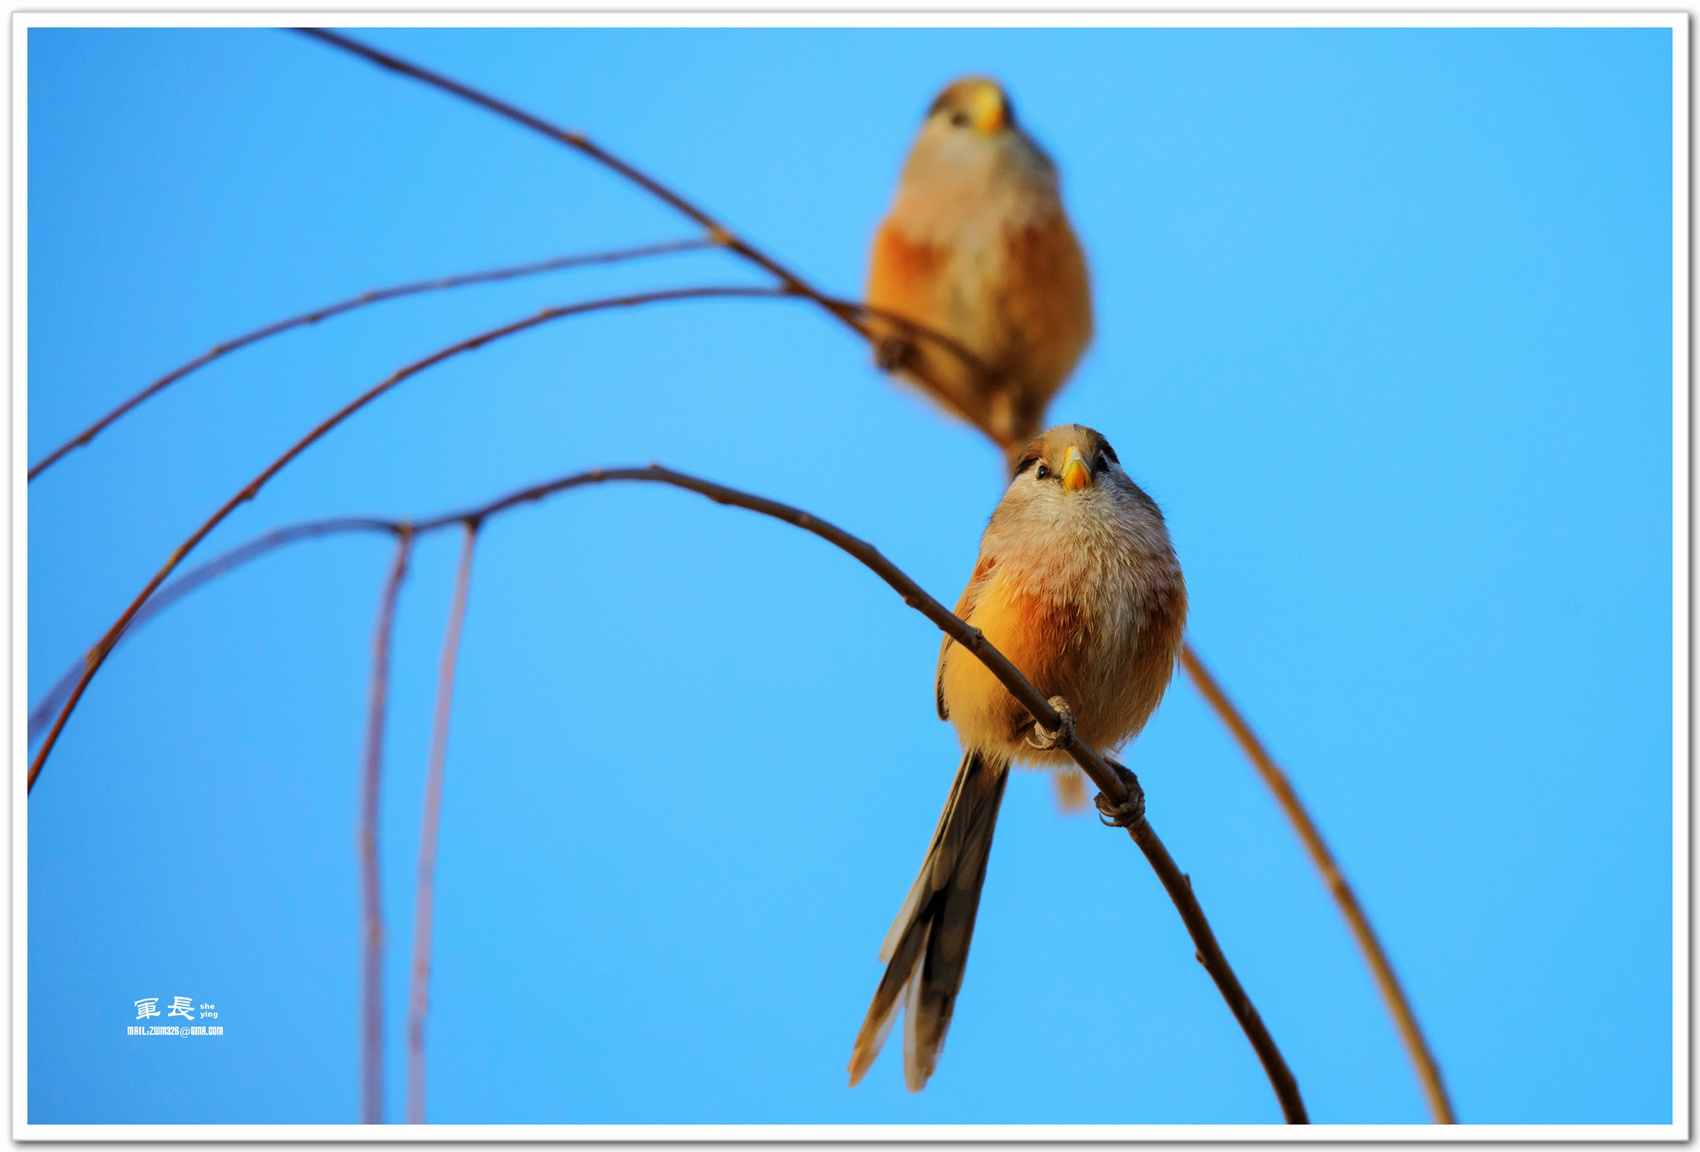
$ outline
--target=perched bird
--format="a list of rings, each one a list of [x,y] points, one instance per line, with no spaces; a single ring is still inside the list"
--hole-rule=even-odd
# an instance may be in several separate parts
[[[1093,334],[1090,290],[1085,259],[1062,205],[1056,168],[1046,155],[1017,125],[1013,108],[1003,90],[991,79],[968,77],[950,84],[933,103],[905,163],[892,206],[873,239],[866,296],[878,362],[931,392],[972,419],[978,413],[992,435],[1014,455],[1040,431],[1048,404],[1070,374]],[[892,313],[952,340],[979,361],[977,367],[949,348],[878,314]]]
[[[1183,578],[1159,506],[1126,475],[1105,437],[1088,427],[1069,425],[1049,429],[1020,454],[1014,476],[983,534],[978,562],[955,610],[1018,667],[1043,695],[1067,701],[1078,739],[1103,752],[1111,752],[1138,734],[1165,694],[1180,646],[1187,610]],[[877,1056],[900,1005],[905,1009],[904,1072],[909,1090],[920,1091],[935,1068],[961,984],[998,812],[1012,764],[1078,771],[1064,752],[1043,748],[1045,733],[980,661],[947,638],[941,649],[935,688],[939,716],[953,723],[965,752],[922,868],[881,949],[886,969],[855,1043],[849,1071],[854,1086]]]

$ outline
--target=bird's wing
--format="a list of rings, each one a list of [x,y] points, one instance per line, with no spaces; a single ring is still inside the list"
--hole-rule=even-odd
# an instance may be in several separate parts
[[[1006,234],[1007,286],[1001,301],[1002,327],[1018,351],[1027,388],[1038,391],[1026,399],[1034,406],[1029,417],[1040,424],[1046,404],[1067,379],[1091,338],[1093,325],[1090,281],[1083,252],[1065,216],[1060,212],[1038,225],[1014,229]]]
[[[982,555],[954,610],[956,616],[965,621],[969,620],[978,605],[979,600],[995,569],[995,560],[991,557]],[[942,640],[935,675],[935,697],[937,712],[941,720],[949,720],[949,714],[943,692],[943,677],[946,657],[954,641],[948,634]]]

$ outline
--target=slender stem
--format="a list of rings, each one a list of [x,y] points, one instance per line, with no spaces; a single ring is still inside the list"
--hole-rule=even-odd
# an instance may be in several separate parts
[[[274,530],[221,554],[159,589],[138,612],[120,638],[119,643],[127,642],[151,619],[181,598],[214,579],[272,550],[297,541],[350,531],[399,531],[400,524],[368,518],[336,518],[298,524]],[[78,659],[29,712],[26,739],[33,744],[69,696],[87,665],[87,656]]]
[[[434,870],[437,813],[440,806],[441,756],[447,733],[449,693],[475,529],[489,518],[571,489],[613,481],[660,483],[689,490],[722,504],[757,512],[811,532],[853,556],[899,593],[905,601],[978,658],[1045,729],[1063,729],[1055,746],[1069,754],[1116,807],[1133,799],[1121,776],[1092,748],[1074,739],[1046,698],[977,630],[958,618],[870,544],[801,509],[655,465],[642,468],[591,469],[522,488],[474,508],[410,522],[373,519],[326,522],[424,534],[461,523],[468,531],[443,660],[421,848],[419,909],[416,918],[413,1005],[410,1021],[410,1122],[423,1120],[423,1029],[430,921],[430,883]],[[1185,876],[1180,872],[1147,821],[1142,819],[1128,829],[1172,899],[1194,941],[1199,956],[1258,1055],[1289,1121],[1304,1122],[1305,1112],[1294,1078],[1219,946]],[[245,547],[257,555],[265,539]],[[315,525],[302,525],[293,530],[303,533]]]
[[[1180,871],[1149,822],[1143,820],[1128,828],[1129,834],[1147,858],[1181,916],[1197,948],[1195,956],[1210,975],[1254,1049],[1274,1089],[1286,1121],[1292,1124],[1309,1124],[1308,1117],[1296,1080],[1224,955],[1194,894],[1190,876]]]
[[[364,925],[362,991],[362,1123],[383,1124],[383,990],[382,971],[384,940],[379,861],[377,850],[383,742],[394,612],[409,561],[414,534],[405,529],[398,533],[395,556],[381,596],[373,640],[373,664],[364,750],[358,847],[361,870]]]
[[[298,28],[293,30],[481,107],[574,150],[622,177],[708,231],[711,238],[729,251],[775,277],[786,291],[807,299],[871,343],[875,334],[861,319],[866,315],[896,322],[912,335],[919,335],[957,353],[971,369],[989,380],[996,380],[994,372],[958,342],[903,317],[826,295],[771,255],[732,233],[726,225],[667,185],[606,150],[581,133],[568,130],[476,88],[336,32],[321,28]],[[1021,446],[1007,442],[997,428],[984,395],[931,378],[920,365],[909,364],[906,369],[927,391],[982,431],[1005,452]]]
[[[632,480],[664,483],[694,491],[720,503],[758,512],[804,529],[832,543],[864,564],[902,596],[905,601],[976,656],[1041,726],[1052,731],[1061,727],[1061,718],[1027,678],[977,630],[953,614],[869,544],[800,509],[653,465],[645,469],[610,469],[586,474],[581,481]],[[1309,1123],[1297,1082],[1267,1028],[1224,955],[1193,892],[1190,879],[1180,871],[1147,819],[1142,817],[1127,829],[1166,889],[1195,944],[1198,956],[1260,1059],[1288,1123]],[[1127,803],[1131,795],[1118,774],[1091,748],[1073,738],[1072,728],[1064,728],[1055,746],[1068,753],[1116,807]],[[533,491],[560,490],[546,484]]]
[[[179,380],[226,355],[276,335],[374,304],[418,294],[456,289],[464,286],[517,279],[580,266],[609,264],[715,246],[711,239],[689,238],[599,252],[558,256],[538,261],[379,288],[268,324],[223,342],[155,380],[37,462],[27,473],[30,482],[74,449],[86,445],[117,420]]]
[[[782,298],[791,294],[780,289],[710,286],[664,290],[601,299],[579,304],[546,309],[533,316],[480,333],[403,367],[322,421],[236,493],[178,547],[87,656],[84,667],[31,764],[26,784],[32,790],[69,717],[114,645],[149,598],[185,557],[238,506],[253,498],[266,483],[306,449],[353,414],[410,377],[448,359],[555,320],[596,311],[689,299],[718,298]]]
[[[818,292],[793,271],[743,241],[704,210],[644,172],[600,147],[582,134],[563,129],[535,115],[460,82],[330,30],[319,28],[299,28],[295,31],[365,59],[381,67],[422,82],[470,102],[577,151],[623,177],[709,231],[716,242],[775,276],[789,291],[812,299],[853,329],[863,332],[855,317]]]
[[[1435,1121],[1444,1125],[1457,1122],[1437,1064],[1387,955],[1354,892],[1288,778],[1204,664],[1190,644],[1182,651],[1181,664],[1256,768],[1300,838],[1327,887],[1342,912],[1395,1023],[1414,1068]]]
[[[295,30],[469,101],[575,149],[621,175],[709,230],[711,240],[777,277],[782,289],[755,294],[805,296],[866,339],[872,334],[858,317],[876,314],[949,349],[978,371],[990,373],[972,354],[947,336],[865,306],[825,296],[771,257],[738,238],[696,205],[577,133],[569,132],[482,92],[328,30],[303,28]],[[1265,753],[1262,761],[1252,750],[1261,746],[1225,697],[1210,700],[1275,791],[1283,809],[1320,868],[1370,964],[1413,1059],[1436,1120],[1449,1124],[1453,1119],[1436,1066],[1383,950],[1296,795]],[[229,509],[228,505],[199,533],[186,542],[97,647],[60,682],[31,716],[31,740],[38,728],[37,713],[64,699],[51,733],[28,771],[31,789],[69,715],[102,662],[162,579]],[[162,378],[31,469],[30,480],[70,450],[85,443],[114,420],[162,388],[217,356],[292,326],[375,301],[370,294],[257,331],[217,348]],[[1006,452],[1011,449],[974,404],[974,398],[923,379],[930,392],[977,426]],[[1086,769],[1107,796],[1125,803],[1127,791],[1106,767],[1101,773]],[[1182,659],[1202,689],[1208,677],[1189,648]],[[1047,706],[1032,713],[1049,727],[1057,719]],[[255,489],[292,457],[292,453],[250,487]],[[236,501],[253,497],[247,489]]]
[[[445,761],[456,664],[479,522],[467,519],[461,555],[441,655],[425,793],[418,864],[409,1023],[408,1028],[409,1059],[407,1123],[425,1123],[426,1075],[424,1032],[427,1012],[435,869]]]

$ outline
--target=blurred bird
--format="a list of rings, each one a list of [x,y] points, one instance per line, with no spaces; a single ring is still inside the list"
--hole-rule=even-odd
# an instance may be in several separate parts
[[[1040,430],[1047,405],[1068,377],[1093,334],[1090,289],[1084,256],[1062,206],[1057,171],[1049,158],[1016,124],[1014,110],[1002,89],[991,79],[970,76],[950,84],[933,103],[905,163],[893,204],[873,239],[866,302],[873,310],[895,314],[951,339],[979,360],[977,367],[941,344],[877,314],[869,320],[880,368],[898,372],[970,417],[981,412],[991,434],[1015,456]]]
[[[1125,473],[1105,437],[1088,427],[1069,425],[1049,429],[1020,454],[1012,481],[983,534],[978,562],[955,610],[1021,670],[1044,696],[1066,699],[1078,739],[1101,751],[1112,751],[1138,734],[1166,692],[1181,642],[1187,606],[1184,581],[1159,508]],[[881,949],[886,969],[855,1043],[849,1071],[854,1086],[877,1057],[901,1002],[905,1012],[904,1073],[910,1091],[920,1091],[935,1068],[962,980],[996,821],[1011,765],[1020,763],[1076,771],[1066,753],[1044,747],[1046,734],[979,660],[945,639],[935,676],[938,714],[954,724],[965,753],[921,870]]]

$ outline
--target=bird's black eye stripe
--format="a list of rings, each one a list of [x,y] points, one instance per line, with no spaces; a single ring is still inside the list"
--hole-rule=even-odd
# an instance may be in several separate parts
[[[1018,477],[1039,462],[1040,458],[1037,454],[1030,454],[1022,459],[1018,464],[1014,473],[1014,477]]]
[[[969,125],[970,119],[968,115],[964,112],[959,111],[953,113],[951,117],[951,122],[954,127],[964,127]]]

